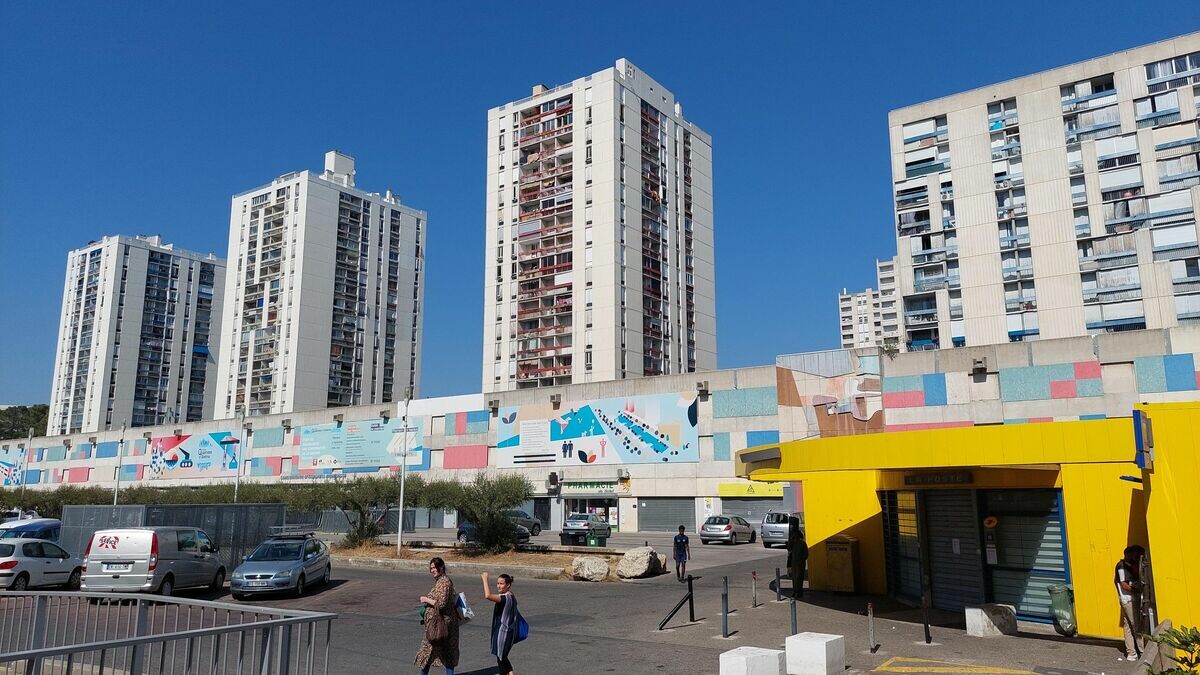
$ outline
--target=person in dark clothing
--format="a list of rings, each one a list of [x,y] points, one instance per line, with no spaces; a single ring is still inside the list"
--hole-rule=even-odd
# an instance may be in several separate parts
[[[1142,590],[1142,583],[1140,577],[1140,563],[1146,549],[1138,545],[1131,545],[1124,550],[1122,559],[1117,563],[1114,573],[1114,580],[1121,609],[1120,621],[1123,631],[1126,660],[1135,661],[1141,656],[1136,637],[1138,633],[1138,618],[1140,614],[1140,597]]]
[[[803,586],[806,566],[809,555],[808,546],[805,540],[804,533],[796,516],[790,516],[789,521],[789,534],[786,547],[788,552],[787,566],[792,583],[793,597],[798,598],[803,597]]]
[[[684,581],[686,577],[686,567],[687,561],[690,557],[690,546],[689,539],[685,533],[686,529],[684,525],[680,525],[678,529],[679,534],[675,536],[673,541],[674,555],[676,566],[677,580]]]
[[[517,638],[518,628],[518,615],[516,599],[511,590],[513,580],[509,574],[500,574],[496,582],[496,593],[492,592],[489,581],[489,576],[486,572],[481,574],[485,598],[495,603],[491,629],[490,651],[497,659],[499,675],[515,675],[514,669],[508,658],[509,653]]]

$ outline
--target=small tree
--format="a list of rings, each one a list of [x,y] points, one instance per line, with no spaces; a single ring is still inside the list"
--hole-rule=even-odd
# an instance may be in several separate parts
[[[461,483],[454,481],[433,481],[426,486],[423,502],[429,508],[457,509],[461,518],[475,526],[477,542],[484,551],[501,552],[514,548],[517,534],[516,523],[506,512],[520,506],[533,497],[533,485],[526,476],[518,474],[505,474],[491,475],[481,472],[469,483]]]

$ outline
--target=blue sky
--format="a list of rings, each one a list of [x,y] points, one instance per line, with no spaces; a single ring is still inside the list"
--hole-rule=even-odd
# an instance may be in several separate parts
[[[893,108],[1200,29],[1200,2],[1173,2],[1171,12],[1133,12],[1134,2],[1037,2],[825,3],[688,3],[685,13],[668,12],[676,3],[625,2],[528,4],[414,3],[87,3],[3,2],[0,17],[0,404],[49,401],[66,251],[105,234],[159,233],[180,247],[225,255],[229,197],[293,169],[320,169],[324,151],[335,147],[356,157],[359,186],[372,191],[395,190],[405,202],[429,212],[423,394],[431,396],[478,391],[481,363],[486,109],[526,95],[532,83],[560,84],[628,58],[674,92],[688,117],[714,136],[718,349],[720,368],[772,363],[775,354],[837,347],[836,292],[874,284],[872,259],[893,254],[886,115]]]

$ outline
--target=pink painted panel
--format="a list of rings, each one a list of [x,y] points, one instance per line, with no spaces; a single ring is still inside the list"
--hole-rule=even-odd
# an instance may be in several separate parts
[[[1099,361],[1074,362],[1074,371],[1075,379],[1096,379],[1102,377],[1101,369],[1101,365]]]
[[[73,483],[79,483],[88,482],[90,475],[90,467],[76,467],[74,468],[67,469],[66,476],[66,482]]]
[[[907,392],[885,392],[883,395],[883,408],[922,407],[925,405],[924,391],[909,391]]]
[[[1032,417],[1027,419],[1027,423],[1047,423],[1055,421],[1054,417]]]
[[[284,457],[280,456],[275,456],[273,457],[268,457],[264,458],[267,465],[270,469],[273,475],[278,476],[282,474],[282,468]]]
[[[886,432],[901,431],[907,431],[948,428],[967,427],[975,426],[973,421],[955,421],[953,422],[937,422],[923,423],[901,424],[892,424],[886,425]]]
[[[488,447],[484,445],[470,445],[468,446],[455,446],[445,448],[443,455],[443,469],[479,469],[486,468],[488,464]]]
[[[1063,380],[1059,381],[1050,381],[1050,391],[1052,399],[1075,398],[1077,394],[1076,382],[1072,380]]]

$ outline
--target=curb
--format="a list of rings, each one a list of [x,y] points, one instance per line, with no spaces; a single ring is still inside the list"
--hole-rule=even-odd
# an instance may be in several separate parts
[[[334,555],[331,559],[350,568],[365,569],[378,569],[400,571],[428,571],[428,561],[417,560],[383,559],[341,556]],[[558,580],[566,574],[565,568],[505,565],[503,569],[513,572],[522,577],[549,580]],[[498,565],[492,564],[453,561],[447,563],[447,567],[472,573],[493,572],[497,570]]]
[[[627,550],[608,547],[602,548],[596,547],[530,544],[516,546],[516,551],[544,553],[569,553],[581,555],[623,555]],[[460,549],[465,548],[462,543],[443,541],[430,541],[413,539],[405,541],[405,545],[414,548],[441,549]]]

